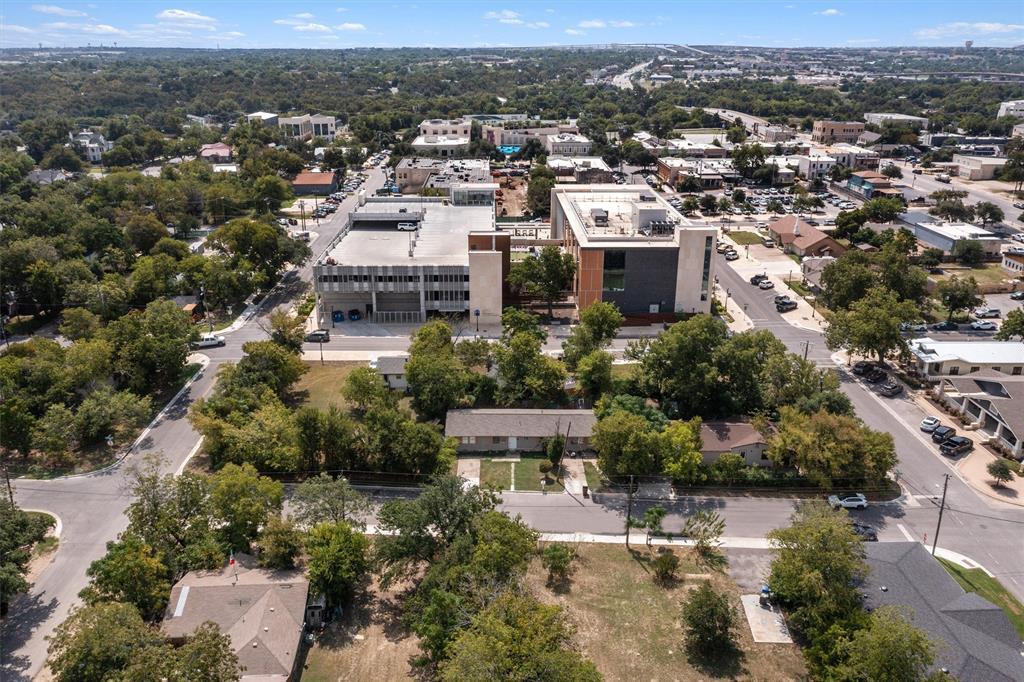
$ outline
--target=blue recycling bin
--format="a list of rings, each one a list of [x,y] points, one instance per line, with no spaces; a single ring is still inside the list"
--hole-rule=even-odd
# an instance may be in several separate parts
[[[333,322],[338,323],[344,322],[345,317],[344,316],[344,311],[336,310],[332,312],[332,318]]]

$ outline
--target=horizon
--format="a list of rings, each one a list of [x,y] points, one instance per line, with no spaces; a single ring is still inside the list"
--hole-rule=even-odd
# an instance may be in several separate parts
[[[0,21],[0,48],[57,49],[93,48],[274,49],[319,50],[376,48],[497,49],[585,47],[649,43],[771,49],[871,49],[956,48],[971,40],[975,48],[1024,48],[1024,11],[1018,1],[984,0],[967,5],[957,2],[814,0],[728,0],[713,2],[623,4],[608,2],[554,2],[480,3],[452,0],[384,4],[361,0],[334,2],[310,0],[283,9],[275,3],[238,1],[178,3],[168,0],[65,2],[54,4],[19,0],[6,2]]]

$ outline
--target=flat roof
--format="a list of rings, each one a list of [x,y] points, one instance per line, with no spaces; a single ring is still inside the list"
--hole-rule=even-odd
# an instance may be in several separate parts
[[[471,142],[469,137],[446,135],[420,135],[412,142],[412,146],[452,145],[459,145],[463,144],[467,145]]]
[[[981,364],[1013,365],[1024,364],[1024,342],[1006,341],[937,341],[928,337],[909,341],[910,350],[918,357],[928,362],[940,362],[956,360]]]
[[[591,156],[568,156],[550,155],[547,160],[547,165],[552,168],[556,168],[591,169],[595,169],[607,171],[611,170],[607,163],[601,157]]]
[[[918,228],[923,228],[947,238],[955,240],[965,239],[970,240],[1002,240],[989,231],[971,224],[965,223],[949,223],[925,221],[917,223]]]
[[[468,236],[470,232],[494,230],[494,206],[462,206],[446,205],[440,200],[370,198],[349,217],[355,224],[325,255],[336,260],[336,265],[357,266],[400,265],[468,265]],[[415,231],[399,231],[396,226],[398,222],[414,222],[419,218],[420,228]],[[413,244],[413,257],[409,256],[409,245]]]

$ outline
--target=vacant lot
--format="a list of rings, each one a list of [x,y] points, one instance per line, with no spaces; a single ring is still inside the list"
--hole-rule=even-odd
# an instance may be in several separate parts
[[[303,404],[322,409],[327,409],[331,404],[346,410],[349,406],[342,396],[341,391],[345,381],[350,373],[358,367],[365,367],[367,363],[357,362],[328,362],[322,365],[317,363],[307,363],[309,370],[299,379],[294,388],[295,393]]]
[[[806,678],[806,672],[801,654],[795,645],[757,644],[753,642],[739,602],[739,590],[728,576],[717,571],[705,575],[686,550],[675,550],[681,559],[680,580],[668,587],[656,583],[648,565],[653,554],[643,547],[633,553],[619,545],[579,545],[575,569],[569,585],[556,591],[545,585],[546,573],[537,560],[530,568],[526,581],[541,600],[562,605],[577,629],[576,640],[582,652],[593,661],[606,680],[705,680],[718,677],[747,680],[793,680]],[[681,607],[688,592],[705,578],[710,579],[715,588],[728,594],[736,607],[739,620],[738,642],[742,655],[736,660],[709,667],[698,667],[689,661],[683,646],[683,633],[680,621]]]
[[[763,237],[753,232],[739,231],[733,231],[728,233],[728,238],[740,245],[750,245],[761,244]]]
[[[968,267],[949,265],[942,265],[943,274],[931,276],[939,281],[955,276],[961,279],[973,277],[979,285],[988,285],[999,284],[1011,278],[1006,271],[1002,269],[999,263],[986,263],[978,267]]]

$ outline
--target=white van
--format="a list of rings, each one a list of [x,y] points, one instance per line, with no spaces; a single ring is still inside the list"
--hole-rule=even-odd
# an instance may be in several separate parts
[[[418,223],[412,222],[399,222],[397,225],[397,229],[403,231],[414,231],[418,229]]]

